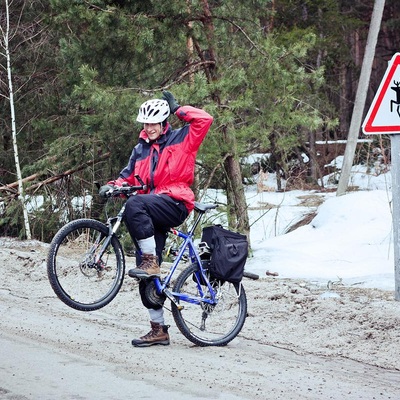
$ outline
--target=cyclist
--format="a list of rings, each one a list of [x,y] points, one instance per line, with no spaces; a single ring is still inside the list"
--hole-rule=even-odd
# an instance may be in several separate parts
[[[169,326],[165,325],[163,307],[154,308],[146,299],[145,290],[148,277],[159,276],[163,250],[168,229],[180,225],[194,208],[194,195],[190,187],[193,183],[196,154],[213,121],[213,117],[201,109],[190,106],[180,106],[171,92],[164,91],[162,98],[149,100],[142,104],[138,112],[137,121],[144,124],[139,136],[139,142],[133,149],[128,164],[121,172],[119,178],[101,187],[99,192],[103,197],[114,186],[120,186],[125,183],[132,185],[139,185],[134,175],[139,175],[147,186],[147,190],[129,198],[126,204],[125,221],[130,235],[137,240],[142,252],[142,257],[136,256],[136,268],[129,270],[128,276],[140,279],[139,290],[143,305],[149,310],[151,330],[145,335],[132,341],[132,346],[143,347],[160,344],[165,346],[170,343],[168,331]],[[170,114],[174,114],[181,120],[188,123],[181,128],[173,130],[167,120]]]

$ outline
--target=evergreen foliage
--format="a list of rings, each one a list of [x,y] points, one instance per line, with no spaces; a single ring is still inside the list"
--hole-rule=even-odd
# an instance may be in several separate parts
[[[116,177],[127,161],[141,128],[135,121],[138,107],[144,100],[160,96],[164,88],[172,91],[181,104],[191,104],[205,109],[215,117],[215,121],[198,154],[198,175],[196,191],[209,185],[227,190],[230,205],[235,202],[232,197],[241,195],[234,188],[230,168],[237,162],[251,153],[271,153],[268,168],[275,170],[295,186],[307,180],[318,182],[318,158],[314,146],[315,140],[346,138],[373,1],[317,0],[228,0],[178,0],[173,2],[128,0],[22,0],[13,2],[13,73],[15,77],[17,115],[21,129],[18,136],[23,176],[35,175],[29,194],[43,196],[43,204],[33,216],[33,235],[48,241],[63,221],[82,215],[100,216],[103,206],[96,196],[96,180],[102,183]],[[10,149],[10,124],[7,109],[7,95],[3,68],[0,73],[0,159],[0,186],[16,181]],[[388,0],[378,56],[382,62],[372,83],[376,87],[386,66],[384,58],[396,51],[398,41],[400,6],[396,0]],[[12,190],[2,190],[0,194],[7,204],[1,217],[0,234],[18,234],[21,223],[15,214]],[[91,208],[75,209],[74,200],[91,195],[95,203]],[[56,176],[63,177],[51,184],[37,187],[37,183]],[[315,164],[315,170],[303,162],[302,152]],[[232,213],[241,214],[236,205]],[[172,117],[172,125],[181,123]],[[252,176],[239,176],[241,181]]]

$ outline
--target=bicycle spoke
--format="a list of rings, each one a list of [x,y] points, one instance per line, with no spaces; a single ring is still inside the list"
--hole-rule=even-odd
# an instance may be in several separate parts
[[[123,255],[118,241],[114,238],[107,246],[108,232],[104,225],[90,220],[81,220],[72,224],[58,234],[51,248],[48,261],[48,270],[50,281],[58,297],[68,305],[75,308],[85,310],[97,309],[107,304],[117,293],[122,283],[123,273]],[[102,248],[106,243],[106,249]],[[101,250],[105,253],[100,254]]]
[[[217,304],[211,304],[203,301],[199,305],[181,301],[182,311],[173,306],[173,314],[178,327],[185,336],[194,343],[201,346],[212,345],[225,345],[235,337],[240,331],[244,323],[247,311],[247,303],[244,291],[243,289],[239,290],[240,284],[221,283],[214,280],[213,287],[216,293]],[[192,266],[181,273],[177,280],[175,292],[196,297],[200,297],[198,288],[198,284],[193,278],[193,273],[196,269],[196,266]],[[202,288],[205,294],[203,299],[211,299],[211,295],[205,285]]]

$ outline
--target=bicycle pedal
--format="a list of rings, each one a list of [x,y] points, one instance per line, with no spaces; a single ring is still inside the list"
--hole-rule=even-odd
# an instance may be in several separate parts
[[[136,272],[128,271],[128,276],[135,279],[144,280],[158,278],[162,275],[158,274],[148,274],[144,272]]]

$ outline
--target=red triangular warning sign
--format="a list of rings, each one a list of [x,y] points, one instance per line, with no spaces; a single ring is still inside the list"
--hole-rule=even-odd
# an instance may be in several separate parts
[[[368,112],[362,127],[364,134],[371,134],[400,133],[400,53],[396,53],[392,58]]]

